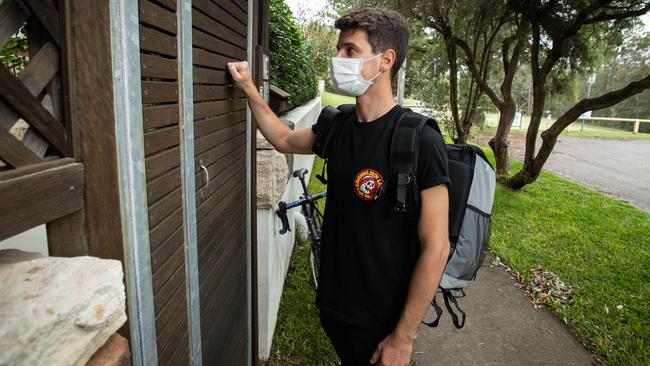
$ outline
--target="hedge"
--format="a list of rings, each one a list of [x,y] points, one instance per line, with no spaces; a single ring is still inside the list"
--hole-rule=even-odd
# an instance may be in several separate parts
[[[289,101],[289,110],[300,106],[316,96],[318,84],[315,68],[310,58],[311,48],[299,30],[292,12],[283,0],[270,0],[269,38],[270,58],[270,83],[291,94]]]

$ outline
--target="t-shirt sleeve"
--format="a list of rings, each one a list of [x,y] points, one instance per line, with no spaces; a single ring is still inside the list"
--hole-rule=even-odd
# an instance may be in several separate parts
[[[437,185],[444,184],[450,185],[451,183],[449,176],[448,159],[442,136],[433,129],[427,125],[422,132],[418,163],[418,173],[417,180],[420,191]]]

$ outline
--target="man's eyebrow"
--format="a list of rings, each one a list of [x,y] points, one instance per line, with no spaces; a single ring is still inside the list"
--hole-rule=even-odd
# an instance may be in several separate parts
[[[339,50],[344,47],[347,46],[352,46],[356,48],[360,48],[354,43],[350,42],[346,42],[341,45],[337,44],[336,48]]]

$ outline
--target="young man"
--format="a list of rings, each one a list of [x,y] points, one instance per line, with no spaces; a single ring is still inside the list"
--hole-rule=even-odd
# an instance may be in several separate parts
[[[376,9],[359,9],[339,18],[334,25],[340,30],[336,57],[332,59],[332,79],[341,92],[356,97],[356,111],[337,127],[328,157],[328,196],[322,233],[321,266],[316,303],[321,313],[321,324],[344,365],[407,365],[410,359],[413,340],[438,286],[448,255],[448,189],[447,157],[441,136],[427,126],[420,147],[417,180],[420,189],[421,209],[417,226],[408,223],[404,214],[393,212],[394,198],[388,164],[388,153],[396,115],[402,108],[394,101],[391,82],[403,62],[408,49],[408,24],[398,12]],[[279,152],[311,154],[318,126],[292,131],[280,121],[262,99],[251,79],[248,65],[245,61],[227,64],[236,85],[245,92],[251,109],[264,136]]]

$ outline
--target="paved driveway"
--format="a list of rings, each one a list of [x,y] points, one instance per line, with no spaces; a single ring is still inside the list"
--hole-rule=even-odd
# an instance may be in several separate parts
[[[650,140],[630,140],[626,141],[618,140],[592,139],[561,136],[546,164],[544,169],[570,180],[579,183],[650,212]],[[511,138],[510,155],[517,159],[523,160],[524,150],[523,142],[516,138]],[[541,144],[541,138],[536,145],[538,149]]]

